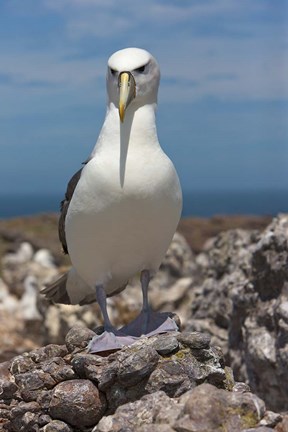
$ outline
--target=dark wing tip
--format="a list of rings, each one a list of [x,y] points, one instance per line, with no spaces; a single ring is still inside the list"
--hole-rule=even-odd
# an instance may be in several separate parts
[[[40,295],[41,294],[45,295],[46,299],[52,301],[56,303],[69,304],[71,304],[71,302],[66,289],[67,275],[69,274],[65,273],[57,279],[51,283],[46,285],[44,289],[40,291]]]

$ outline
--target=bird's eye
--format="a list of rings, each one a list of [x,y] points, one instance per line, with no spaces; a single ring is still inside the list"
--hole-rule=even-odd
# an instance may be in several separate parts
[[[111,68],[110,67],[110,71],[113,76],[115,75],[117,71]]]
[[[134,72],[143,73],[145,70],[146,65],[144,65],[140,67],[134,70],[136,71]]]

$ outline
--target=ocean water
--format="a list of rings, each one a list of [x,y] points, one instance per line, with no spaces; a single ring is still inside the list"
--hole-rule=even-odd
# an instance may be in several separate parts
[[[212,191],[184,193],[183,199],[184,203],[183,208],[183,217],[194,216],[210,217],[214,215],[267,215],[274,216],[280,213],[288,212],[288,190],[262,190],[260,191]]]
[[[271,190],[267,191],[202,191],[184,192],[183,200],[184,198],[182,217],[192,216],[203,217],[210,217],[214,215],[231,215],[235,214],[256,215],[269,215],[273,216],[281,212],[288,212],[288,191]],[[0,218],[8,218],[20,216],[34,215],[39,213],[54,212],[59,212],[60,202],[63,197],[59,195],[34,195],[22,195],[0,196]]]

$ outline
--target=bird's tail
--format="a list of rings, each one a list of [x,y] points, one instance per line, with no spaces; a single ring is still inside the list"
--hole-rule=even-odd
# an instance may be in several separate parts
[[[96,291],[92,288],[81,278],[72,266],[69,271],[51,283],[46,286],[40,293],[45,295],[46,299],[50,300],[56,303],[69,304],[67,305],[74,304],[72,305],[78,304],[82,305],[89,304],[96,301]]]
[[[68,276],[68,272],[67,272],[57,279],[51,283],[46,286],[40,293],[45,295],[46,299],[50,300],[56,303],[69,304],[71,304],[71,301],[68,295],[66,287]]]

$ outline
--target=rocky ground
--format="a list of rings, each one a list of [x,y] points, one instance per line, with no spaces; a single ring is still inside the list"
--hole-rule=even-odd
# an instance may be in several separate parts
[[[140,340],[131,346],[105,356],[87,354],[86,345],[94,334],[93,329],[101,324],[98,306],[65,306],[48,304],[38,292],[44,284],[66,269],[69,263],[65,262],[48,233],[54,226],[54,216],[43,216],[48,227],[42,228],[39,219],[34,232],[32,224],[23,235],[18,222],[0,223],[0,235],[3,249],[8,246],[10,252],[3,255],[0,288],[0,430],[17,431],[120,431],[124,432],[137,431],[197,432],[222,431],[288,431],[288,330],[288,215],[280,215],[272,221],[268,218],[242,218],[241,228],[233,226],[236,217],[225,223],[222,218],[215,218],[209,223],[205,219],[202,224],[203,232],[197,235],[198,241],[192,245],[187,221],[181,222],[180,231],[186,233],[189,244],[180,233],[176,234],[159,272],[151,283],[151,301],[155,310],[176,312],[181,321],[183,331]],[[127,323],[136,315],[141,306],[141,293],[136,280],[120,295],[109,298],[109,312],[116,326]],[[200,230],[201,223],[194,219],[194,229]]]

